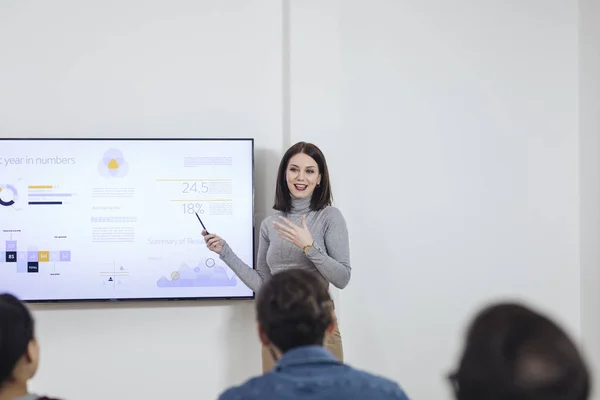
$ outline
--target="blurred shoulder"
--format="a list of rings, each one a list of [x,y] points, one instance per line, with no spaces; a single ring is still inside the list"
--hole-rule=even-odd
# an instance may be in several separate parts
[[[255,377],[251,378],[244,383],[238,386],[234,386],[226,390],[219,396],[218,400],[259,400],[264,393],[264,377]]]
[[[358,383],[361,388],[371,396],[382,399],[408,400],[408,398],[402,387],[397,382],[379,375],[372,374],[362,370],[354,369],[353,374],[354,375],[353,380]]]

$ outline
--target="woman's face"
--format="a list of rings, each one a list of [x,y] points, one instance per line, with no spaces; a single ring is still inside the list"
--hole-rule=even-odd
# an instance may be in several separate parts
[[[309,197],[314,192],[315,188],[321,181],[321,175],[316,162],[313,158],[303,153],[299,153],[291,157],[287,167],[286,175],[287,185],[292,197],[301,199]]]

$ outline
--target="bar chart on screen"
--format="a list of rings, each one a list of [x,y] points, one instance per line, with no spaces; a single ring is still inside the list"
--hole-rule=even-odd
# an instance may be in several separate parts
[[[24,232],[17,230],[2,230],[2,248],[0,248],[0,266],[7,268],[12,268],[16,273],[23,274],[43,274],[53,276],[60,276],[60,268],[63,264],[71,262],[71,251],[65,247],[67,237],[63,236],[56,236],[45,242],[52,243],[48,246],[39,246],[29,243]]]
[[[61,185],[39,185],[28,185],[27,189],[27,204],[30,206],[59,206],[71,204],[73,198],[77,194],[61,190]]]

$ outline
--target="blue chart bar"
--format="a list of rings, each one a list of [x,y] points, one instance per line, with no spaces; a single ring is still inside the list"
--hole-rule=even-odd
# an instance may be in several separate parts
[[[47,201],[31,202],[31,201],[27,203],[30,205],[60,205],[63,203],[60,201]]]
[[[70,197],[73,195],[70,193],[29,193],[28,196],[31,197]]]

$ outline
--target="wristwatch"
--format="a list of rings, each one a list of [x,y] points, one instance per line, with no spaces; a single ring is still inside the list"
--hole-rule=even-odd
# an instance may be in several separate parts
[[[313,244],[312,244],[305,246],[303,249],[304,254],[305,254],[312,248]]]

